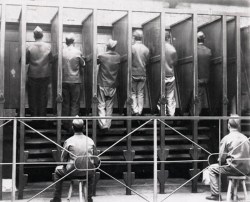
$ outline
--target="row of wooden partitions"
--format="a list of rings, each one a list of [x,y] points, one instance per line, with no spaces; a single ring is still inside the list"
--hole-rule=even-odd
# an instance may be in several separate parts
[[[129,105],[131,94],[131,62],[132,56],[131,49],[133,29],[142,29],[144,33],[143,43],[150,49],[151,56],[150,63],[147,68],[147,87],[145,91],[145,108],[154,113],[160,95],[163,100],[165,96],[164,74],[165,50],[164,44],[166,27],[171,28],[172,42],[178,53],[178,63],[175,69],[177,86],[176,93],[180,114],[188,113],[191,101],[196,99],[198,91],[197,42],[197,30],[205,32],[206,38],[205,44],[212,50],[212,65],[210,70],[211,78],[209,84],[209,103],[211,115],[227,115],[231,112],[229,108],[239,114],[245,109],[249,108],[250,48],[250,13],[202,12],[200,13],[192,10],[164,9],[160,11],[148,10],[115,10],[91,8],[86,8],[82,5],[73,6],[49,3],[40,5],[32,1],[26,4],[12,3],[1,3],[0,7],[1,13],[0,74],[0,117],[4,117],[10,109],[17,110],[19,117],[25,117],[25,110],[28,106],[26,96],[26,77],[27,67],[25,63],[26,57],[26,46],[34,41],[33,36],[33,30],[38,24],[44,31],[44,41],[52,44],[53,54],[58,54],[57,66],[53,68],[50,87],[48,108],[54,108],[57,116],[61,117],[62,75],[62,51],[65,44],[65,36],[72,31],[76,37],[75,44],[83,53],[86,59],[86,65],[83,76],[84,80],[81,108],[93,116],[97,115],[96,105],[97,85],[97,55],[105,51],[105,45],[110,37],[118,41],[116,50],[122,56],[118,90],[115,108],[120,112],[126,111],[127,115],[131,113]],[[21,155],[20,161],[25,157]],[[23,138],[19,144],[23,144]],[[93,129],[94,138],[96,133]]]

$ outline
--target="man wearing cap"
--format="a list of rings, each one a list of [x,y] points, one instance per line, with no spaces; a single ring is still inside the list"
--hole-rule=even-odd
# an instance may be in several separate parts
[[[211,192],[211,196],[206,197],[206,199],[211,200],[216,200],[218,201],[222,199],[219,193],[219,175],[226,175],[226,176],[230,175],[237,176],[246,175],[250,174],[250,160],[238,160],[241,159],[248,159],[250,155],[250,143],[249,139],[245,135],[240,132],[240,120],[238,115],[232,115],[228,122],[228,126],[229,134],[222,139],[220,143],[220,148],[218,162],[219,160],[220,164],[214,164],[210,165],[209,170],[210,184]],[[231,197],[233,197],[233,192],[231,192]]]
[[[62,106],[62,115],[65,116],[75,116],[79,114],[80,108],[81,91],[82,77],[82,70],[85,65],[85,62],[82,55],[81,51],[74,47],[74,45],[75,37],[73,33],[70,33],[70,34],[66,36],[66,45],[68,46],[63,49],[62,64],[62,95],[63,99]],[[63,125],[66,129],[70,129],[71,127],[71,122],[70,120],[68,121],[63,121]]]
[[[42,41],[43,35],[43,31],[38,25],[33,31],[35,42],[29,45],[26,50],[26,64],[29,64],[28,70],[27,74],[28,74],[27,86],[28,98],[29,107],[31,116],[46,116],[46,110],[48,98],[48,86],[50,82],[51,70],[51,65],[49,64],[53,62],[53,59],[50,44],[46,43]]]
[[[132,46],[132,96],[131,94],[132,100],[132,107],[131,105],[132,111],[132,115],[141,115],[142,113],[144,102],[144,89],[146,81],[146,66],[149,60],[149,50],[142,42],[143,37],[143,33],[142,30],[135,30],[133,33],[133,40],[134,42]]]
[[[98,114],[100,117],[111,116],[113,111],[114,100],[115,92],[116,94],[117,81],[117,77],[120,66],[120,56],[115,50],[117,43],[117,41],[110,39],[107,44],[107,49],[105,53],[99,55],[98,58],[99,69],[97,79],[97,83],[98,87],[97,88],[98,110]],[[109,129],[111,125],[111,119],[100,119],[98,120],[100,128],[104,131]]]
[[[205,34],[201,31],[200,30],[197,34],[198,44],[197,50],[198,58],[198,96],[196,112],[195,116],[199,116],[203,107],[207,106],[207,85],[209,80],[210,72],[211,54],[212,56],[211,51],[208,47],[204,45],[205,38]],[[193,114],[193,107],[192,105],[191,114]]]
[[[165,65],[164,63],[165,71],[165,93],[167,104],[166,102],[165,109],[165,114],[168,116],[174,116],[176,107],[175,92],[175,85],[174,66],[176,65],[177,59],[177,54],[176,50],[172,44],[171,46],[171,41],[170,30],[169,30],[165,32]],[[160,110],[160,99],[157,105],[158,110]]]
[[[50,202],[61,202],[62,188],[62,184],[66,174],[68,178],[73,177],[86,177],[86,169],[88,169],[88,202],[92,202],[93,189],[94,181],[94,174],[93,170],[98,163],[97,157],[93,157],[93,155],[96,155],[96,148],[94,143],[92,139],[88,137],[83,134],[84,123],[83,120],[78,118],[78,117],[72,121],[72,127],[74,131],[74,135],[66,140],[64,144],[61,156],[61,161],[67,163],[56,167],[55,172],[54,179],[55,183],[55,187],[53,199],[50,200]],[[77,169],[76,172],[72,170]],[[70,174],[68,173],[73,172]]]

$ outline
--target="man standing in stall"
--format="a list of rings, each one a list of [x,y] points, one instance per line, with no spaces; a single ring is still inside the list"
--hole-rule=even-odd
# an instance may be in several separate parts
[[[117,79],[118,73],[120,66],[120,56],[115,50],[117,43],[117,41],[110,39],[107,44],[107,51],[104,53],[98,56],[98,60],[97,63],[99,64],[99,68],[97,80],[97,88],[98,110],[98,114],[100,117],[111,116],[113,112],[114,98],[116,93]],[[109,130],[109,129],[111,125],[111,119],[100,119],[98,120],[100,128],[101,128],[104,132]]]
[[[43,35],[43,31],[38,25],[33,31],[35,42],[28,46],[26,50],[26,64],[29,64],[27,75],[28,75],[27,87],[29,108],[31,116],[46,116],[46,110],[48,99],[48,86],[50,82],[51,71],[51,67],[50,63],[54,61],[53,60],[50,44],[46,43],[42,41]]]
[[[169,30],[165,32],[165,65],[164,63],[165,71],[165,93],[167,104],[166,102],[165,109],[165,114],[168,116],[174,116],[176,107],[175,92],[175,85],[174,66],[176,65],[177,59],[177,54],[176,50],[172,44],[171,46],[171,39],[170,30]],[[160,99],[157,105],[158,110],[160,110]]]
[[[66,45],[68,46],[63,49],[62,64],[62,95],[63,99],[62,106],[62,116],[74,116],[79,115],[80,107],[81,92],[82,76],[82,69],[85,65],[85,62],[82,55],[81,51],[74,47],[74,45],[75,37],[73,33],[70,33],[70,34],[66,36]],[[65,120],[67,121],[63,121],[63,127],[68,130],[72,129],[71,125],[72,121],[70,120]]]
[[[200,30],[197,34],[198,46],[197,48],[198,60],[198,102],[196,110],[196,116],[199,116],[203,107],[207,105],[208,100],[207,89],[207,85],[209,80],[210,72],[210,67],[211,55],[211,50],[207,47],[204,44],[205,38],[205,34],[201,31]],[[191,110],[191,114],[193,114],[193,107]]]
[[[133,42],[134,42],[132,46],[132,102],[132,115],[136,115],[137,116],[142,114],[143,107],[144,103],[144,89],[146,81],[146,66],[149,60],[149,50],[142,42],[143,37],[143,33],[142,30],[135,30],[133,33]]]

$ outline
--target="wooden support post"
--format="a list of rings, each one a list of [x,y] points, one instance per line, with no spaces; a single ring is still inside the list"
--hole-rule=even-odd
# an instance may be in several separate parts
[[[92,106],[92,116],[97,116],[97,102],[98,104],[97,95],[97,73],[98,75],[97,68],[97,9],[93,9],[93,20],[92,33],[93,39],[92,43],[93,43],[92,49],[93,69],[93,75],[92,82],[93,80],[92,91],[93,95]],[[97,120],[93,120],[92,127],[93,132],[92,133],[92,137],[95,143],[96,143],[97,136],[96,138],[97,132]]]
[[[5,98],[4,85],[5,67],[4,63],[5,37],[5,30],[6,20],[5,11],[6,9],[5,2],[2,3],[1,18],[1,33],[0,56],[0,117],[3,117],[4,115],[4,108]],[[3,127],[0,127],[0,163],[4,162],[3,161]],[[1,164],[0,166],[0,200],[2,200],[2,182],[3,172],[2,174],[3,168]],[[0,122],[0,125],[4,124],[3,123],[2,119]]]
[[[21,74],[20,95],[20,117],[24,117],[25,115],[25,94],[26,90],[25,86],[26,82],[26,35],[26,5],[27,4],[23,3],[21,8],[21,12],[19,30],[19,40],[21,52]],[[20,165],[19,168],[19,186],[18,191],[19,189],[18,195],[18,199],[22,199],[23,197],[23,191],[26,179],[27,179],[27,175],[24,175],[24,165]],[[19,147],[20,157],[20,162],[24,162],[24,157],[25,159],[24,152],[24,144],[25,128],[23,124],[21,124],[20,127],[20,138],[19,142],[20,148]]]
[[[222,114],[223,116],[227,116],[228,99],[227,94],[228,96],[227,83],[227,18],[224,14],[222,17],[222,59],[223,77],[223,97]],[[222,131],[223,136],[225,136],[227,132],[227,121],[225,120],[223,120],[223,124],[222,128],[223,132]]]
[[[54,50],[56,51],[53,53],[58,55],[57,68],[57,72],[55,72],[57,80],[56,87],[56,102],[57,116],[61,118],[62,112],[62,50],[63,44],[62,44],[63,24],[63,13],[62,15],[63,10],[62,6],[58,6],[58,11],[51,21],[51,38],[52,44],[56,45],[55,46]],[[61,120],[57,120],[57,142],[60,146],[61,142]],[[61,148],[57,147],[58,156],[60,153]]]
[[[132,101],[131,95],[131,91],[132,75],[131,68],[130,68],[132,65],[132,46],[131,48],[132,40],[132,12],[130,9],[128,12],[128,28],[127,26],[128,34],[127,32],[128,39],[127,43],[128,49],[128,55],[127,66],[128,70],[127,81],[127,116],[131,116],[131,99]],[[135,177],[134,173],[132,173],[132,170],[131,165],[129,162],[127,165],[127,171],[124,175],[124,179],[127,186],[131,188],[132,185]],[[132,140],[131,136],[128,136],[127,141],[127,155],[128,153],[130,157],[134,156],[132,150]],[[131,120],[127,120],[127,133],[130,133],[132,130],[132,122]],[[131,190],[130,190],[126,188],[126,195],[131,195]]]
[[[197,102],[196,102],[198,95],[198,63],[197,44],[197,15],[195,12],[193,15],[193,68],[193,82],[194,86],[193,95],[193,100],[195,100],[193,115],[194,113],[196,116],[197,106]],[[194,142],[198,143],[198,120],[194,120],[192,124],[192,128],[193,140]],[[195,193],[197,192],[197,178],[193,179],[195,180],[192,180],[192,192]],[[195,144],[193,147],[193,154],[194,152],[193,159],[195,160],[199,159],[198,158],[197,146]],[[196,174],[198,172],[197,167],[197,162],[194,162],[193,165],[193,169],[191,170],[192,174]]]
[[[236,100],[237,105],[236,110],[237,108],[237,113],[240,117],[241,115],[241,41],[240,24],[240,17],[238,14],[236,17],[236,56],[237,74],[237,102]]]
[[[161,49],[160,54],[161,78],[161,95],[164,95],[164,98],[166,98],[165,89],[165,12],[162,11],[160,17],[160,42],[161,40],[160,47]],[[168,151],[166,151],[165,146],[165,124],[161,123],[160,124],[160,153],[161,155],[159,156],[161,161],[165,161],[166,160]],[[168,176],[168,172],[165,172],[165,163],[160,163],[160,168],[158,180],[159,178],[160,189],[160,193],[163,194],[164,194],[165,187],[165,183]],[[161,116],[165,116],[166,106],[166,99],[165,102],[161,102],[160,112]]]

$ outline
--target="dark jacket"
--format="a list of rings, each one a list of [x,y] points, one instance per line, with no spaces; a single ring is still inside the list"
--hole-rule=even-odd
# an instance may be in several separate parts
[[[26,50],[26,64],[29,64],[28,73],[28,77],[37,78],[39,78],[50,77],[51,75],[50,63],[53,61],[53,57],[52,55],[51,48],[50,44],[40,41],[35,41],[35,42],[28,46]]]
[[[146,66],[149,60],[149,49],[140,41],[135,41],[135,44],[132,45],[132,76],[141,76],[146,77]]]
[[[98,73],[97,82],[99,86],[106,87],[116,87],[117,83],[117,77],[120,65],[120,62],[121,58],[119,54],[117,52],[108,50],[110,51],[108,51],[98,56],[98,63],[100,64]]]
[[[211,50],[208,48],[203,44],[198,44],[197,50],[198,56],[198,80],[201,82],[207,82],[209,80],[210,72],[210,68],[211,54]]]

